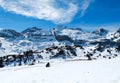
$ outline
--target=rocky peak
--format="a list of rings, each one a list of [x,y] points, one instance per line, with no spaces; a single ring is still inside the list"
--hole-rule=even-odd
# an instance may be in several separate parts
[[[4,29],[0,30],[0,37],[10,37],[15,38],[13,37],[18,37],[22,36],[21,33],[14,31],[16,30],[8,29]]]
[[[95,31],[92,32],[101,36],[106,36],[108,32],[109,31],[102,28],[99,28],[101,29],[98,29]]]

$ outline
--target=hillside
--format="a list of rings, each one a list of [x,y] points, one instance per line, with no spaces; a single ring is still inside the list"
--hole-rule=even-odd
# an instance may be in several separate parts
[[[18,32],[14,30],[6,29],[4,30],[3,28],[0,32],[0,33],[2,36],[0,38],[0,51],[1,55],[0,60],[0,67],[12,66],[31,65],[38,64],[41,60],[52,59],[76,59],[74,58],[83,59],[93,60],[96,59],[112,59],[120,56],[119,51],[120,53],[120,37],[119,28],[117,31],[111,32],[102,28],[103,29],[99,29],[92,32],[88,32],[83,30],[79,28],[61,28],[63,29],[58,28],[54,29],[57,31],[53,32],[53,29],[41,29],[36,27],[32,27],[22,31],[23,32]],[[58,39],[61,40],[63,41],[58,41]]]

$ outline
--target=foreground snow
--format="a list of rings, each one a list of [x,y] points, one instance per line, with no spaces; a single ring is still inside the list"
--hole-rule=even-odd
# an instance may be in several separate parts
[[[51,67],[47,68],[45,67],[45,63],[38,64],[33,66],[29,66],[15,67],[8,67],[0,69],[0,82],[5,83],[120,83],[120,58],[115,58],[117,59],[107,60],[106,59],[104,60],[86,61],[58,61],[51,62]]]

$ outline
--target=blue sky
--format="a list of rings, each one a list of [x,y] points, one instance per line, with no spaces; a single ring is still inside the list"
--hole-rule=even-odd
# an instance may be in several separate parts
[[[14,29],[18,31],[21,31],[29,27],[36,26],[40,28],[52,28],[60,24],[66,25],[70,27],[78,27],[82,28],[86,30],[93,30],[101,27],[109,29],[115,29],[120,27],[120,4],[119,6],[120,0],[65,0],[67,1],[63,0],[36,0],[33,2],[32,2],[28,0],[0,0],[0,28],[7,28]]]

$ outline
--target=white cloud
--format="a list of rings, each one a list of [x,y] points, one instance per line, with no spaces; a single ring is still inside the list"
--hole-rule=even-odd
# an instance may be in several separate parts
[[[67,2],[67,3],[63,0],[59,0],[60,1],[62,2],[60,3],[64,3],[65,7],[59,5],[59,7],[56,7],[57,3],[58,4],[57,2],[58,0],[34,0],[35,1],[29,0],[0,0],[0,6],[5,10],[16,13],[16,14],[20,14],[26,16],[32,17],[40,19],[49,20],[53,22],[58,24],[61,23],[67,23],[71,21],[72,21],[73,18],[79,10],[79,6],[80,8],[81,14],[83,15],[86,10],[87,9],[89,5],[91,0],[83,0],[83,2],[81,6],[80,6],[76,3],[73,2],[73,0],[70,1],[66,0]],[[78,3],[80,3],[79,1]]]
[[[81,16],[85,16],[84,15],[89,6],[92,1],[93,0],[84,0],[82,5],[81,8]]]

